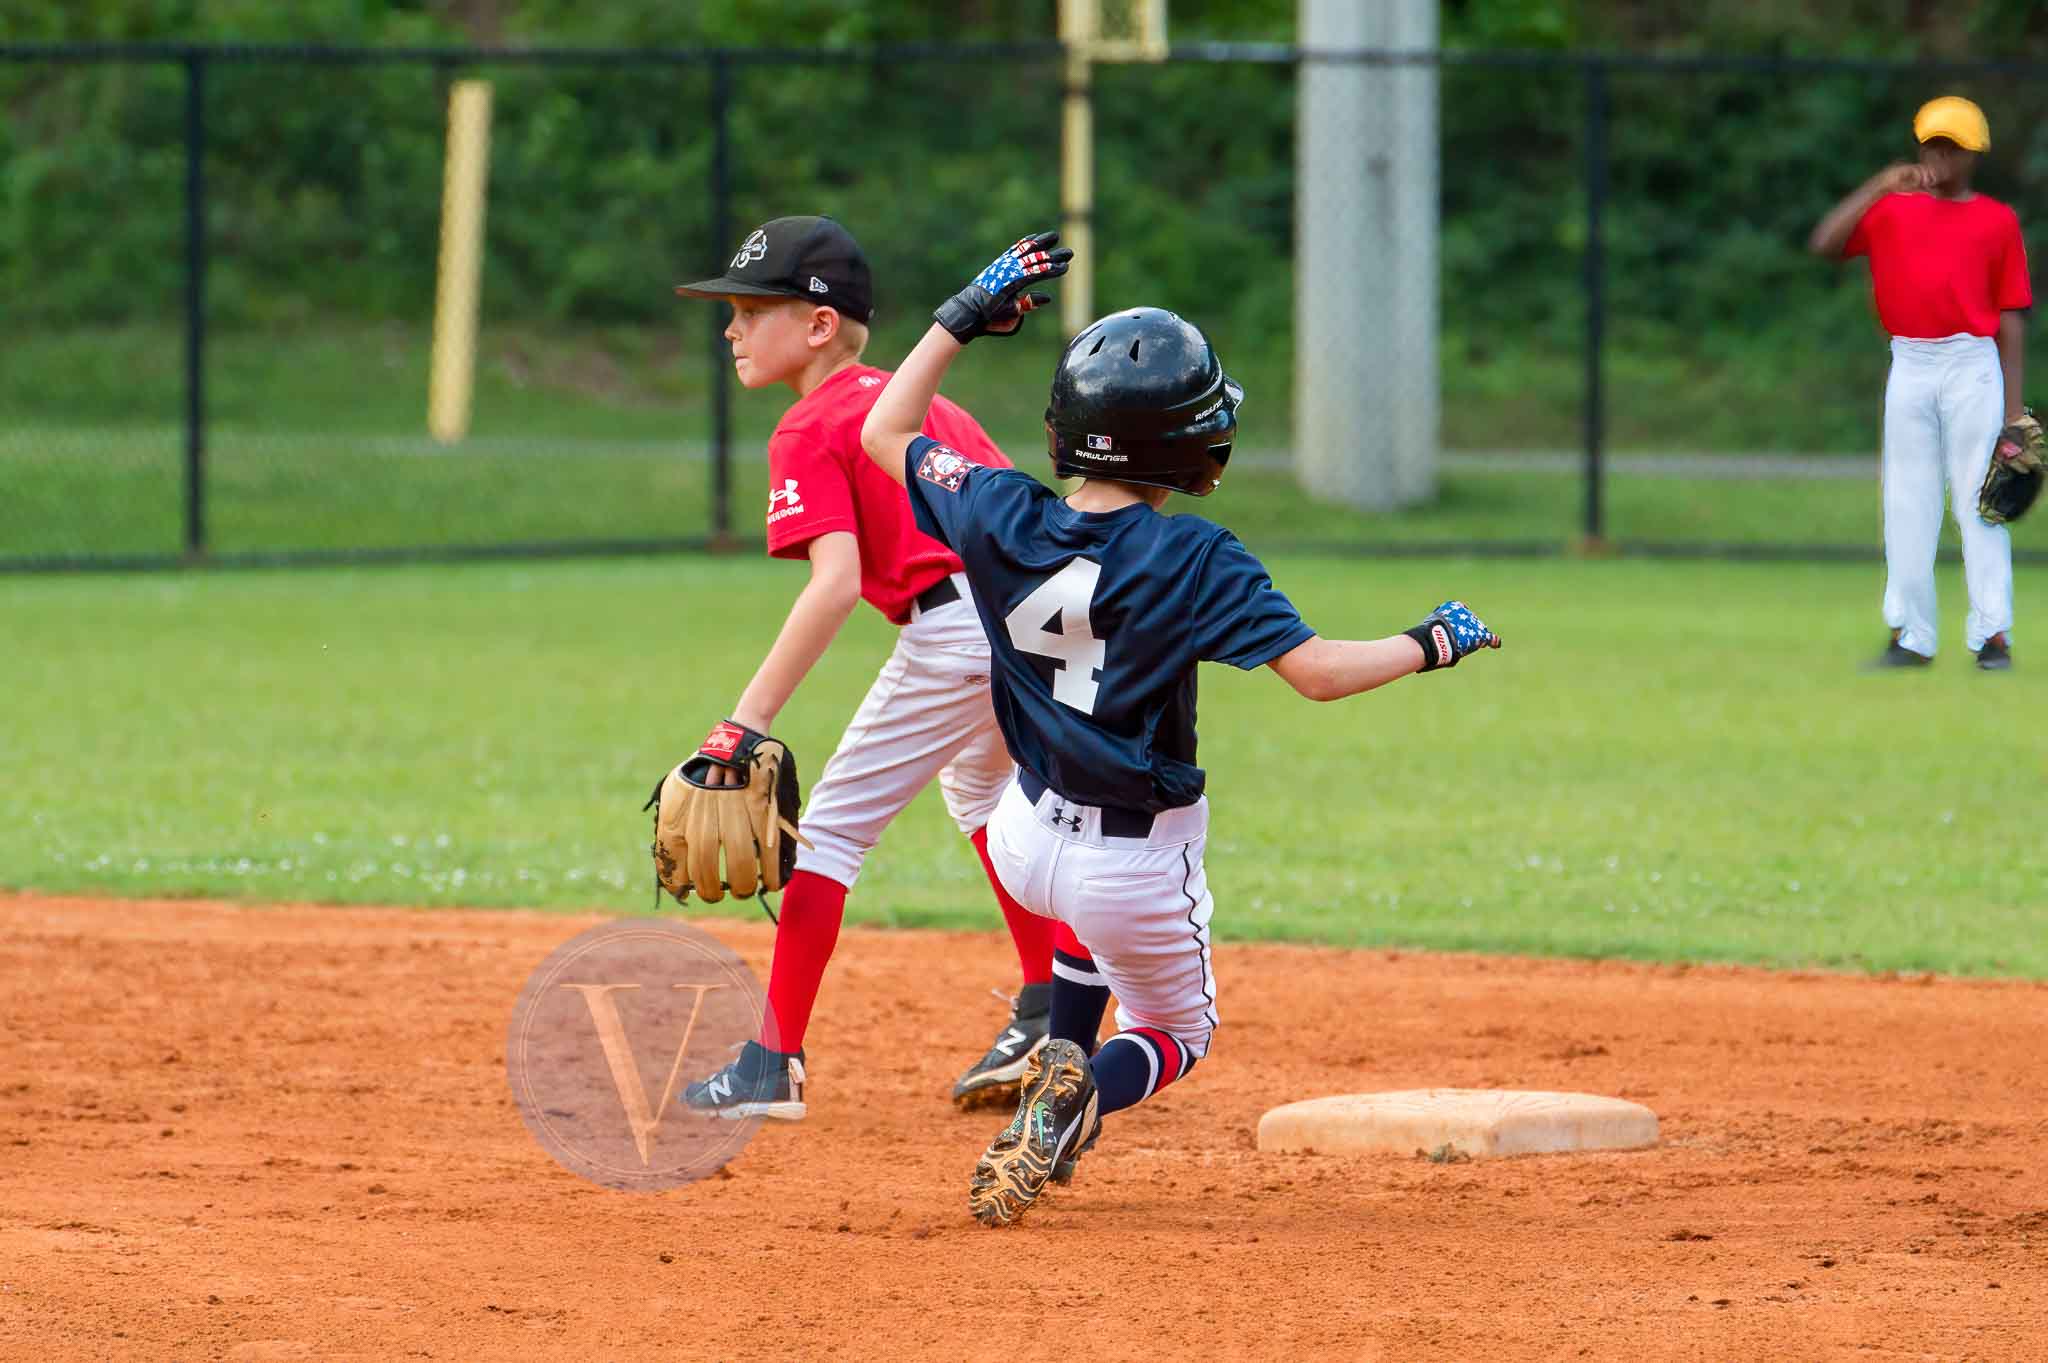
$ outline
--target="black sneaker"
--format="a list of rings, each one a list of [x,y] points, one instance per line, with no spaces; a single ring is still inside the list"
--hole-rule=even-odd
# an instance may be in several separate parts
[[[688,1085],[681,1099],[687,1109],[697,1115],[736,1120],[758,1117],[800,1121],[807,1113],[803,1095],[805,1080],[803,1052],[785,1053],[771,1051],[754,1041],[747,1041],[736,1059],[704,1080]]]
[[[1899,631],[1894,630],[1890,641],[1882,653],[1864,665],[1864,671],[1928,666],[1933,661],[1931,657],[1906,648],[1899,641]]]
[[[1052,1038],[1036,1053],[1023,1080],[1016,1115],[978,1161],[970,1183],[970,1212],[984,1225],[994,1227],[1014,1224],[1037,1199],[1058,1166],[1075,1158],[1088,1135],[1093,1133],[1099,1114],[1099,1101],[1088,1058],[1070,1041]]]
[[[1049,1034],[1052,983],[1026,984],[1011,1002],[1011,1016],[986,1054],[959,1077],[952,1091],[952,1101],[964,1109],[1014,1102],[1019,1083],[1029,1063]]]
[[[2010,650],[2006,635],[2002,632],[1992,636],[1985,641],[1976,656],[1976,666],[1982,670],[2009,670],[2013,664]]]

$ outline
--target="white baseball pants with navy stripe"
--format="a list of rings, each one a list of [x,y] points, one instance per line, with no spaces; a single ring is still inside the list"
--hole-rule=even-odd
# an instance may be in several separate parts
[[[1093,956],[1095,965],[1116,998],[1119,1031],[1154,1028],[1182,1043],[1196,1060],[1205,1056],[1218,1019],[1209,930],[1214,906],[1203,866],[1208,820],[1207,800],[1156,815],[1148,839],[1103,836],[1099,810],[1070,803],[1050,789],[1034,804],[1014,780],[1004,791],[988,826],[988,855],[1006,890],[1030,912],[1065,922]]]
[[[1960,533],[1970,607],[1965,630],[1965,646],[1974,653],[1991,636],[2012,629],[2013,577],[2008,527],[1986,525],[1977,514],[1977,494],[1986,473],[2005,412],[2003,373],[1992,338],[1961,334],[1937,340],[1894,338],[1884,403],[1882,461],[1884,534],[1887,570],[1883,607],[1886,624],[1898,631],[1901,646],[1931,658],[1937,651],[1935,564],[1944,507],[1944,484]]]
[[[995,720],[989,689],[991,664],[988,644],[963,573],[953,575],[961,597],[929,611],[918,611],[902,629],[898,641],[808,796],[799,824],[811,847],[800,846],[795,866],[851,887],[884,829],[936,776],[947,809],[961,832],[968,835],[984,826],[1015,769]]]

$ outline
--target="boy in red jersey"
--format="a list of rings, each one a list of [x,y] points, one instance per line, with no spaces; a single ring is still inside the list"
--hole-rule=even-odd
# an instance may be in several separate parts
[[[1009,1021],[987,1054],[955,1083],[955,1102],[1012,1099],[1027,1062],[1048,1035],[1053,924],[1019,907],[988,868],[984,826],[1014,770],[990,706],[988,646],[958,556],[915,528],[904,490],[864,456],[860,428],[890,374],[860,362],[873,309],[870,267],[850,232],[828,217],[784,217],[749,233],[722,276],[679,287],[685,296],[725,300],[735,314],[726,331],[738,379],[749,390],[784,383],[799,395],[770,438],[767,544],[771,557],[808,559],[811,577],[729,719],[764,734],[862,598],[903,629],[897,644],[811,793],[801,823],[806,839],[781,903],[762,1035],[725,1068],[686,1089],[683,1102],[695,1112],[728,1118],[804,1116],[803,1035],[842,921],[845,898],[882,830],[936,775],[952,819],[975,847],[1012,933],[1024,979]],[[926,432],[980,464],[1010,465],[969,413],[951,403],[933,405]]]
[[[1887,167],[1845,198],[1813,229],[1809,249],[1832,259],[1868,255],[1878,315],[1891,340],[1892,360],[1885,391],[1882,454],[1883,508],[1887,577],[1883,608],[1892,639],[1874,666],[1909,667],[1930,663],[1937,646],[1934,564],[1940,531],[1944,479],[1961,536],[1970,606],[1964,642],[1985,671],[2011,667],[2012,553],[2006,526],[1985,524],[1976,513],[1976,497],[2002,426],[2021,417],[2025,314],[2032,301],[2025,250],[2014,210],[1970,189],[1977,158],[1991,146],[1987,122],[1978,105],[1947,95],[1925,104],[1914,117],[1919,162]]]

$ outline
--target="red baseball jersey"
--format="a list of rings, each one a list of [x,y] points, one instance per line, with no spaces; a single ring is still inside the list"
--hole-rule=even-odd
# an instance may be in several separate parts
[[[1982,194],[1958,202],[1923,193],[1891,193],[1879,199],[1860,219],[1845,248],[1845,256],[1868,255],[1876,305],[1884,330],[1896,337],[1935,339],[1963,333],[1989,337],[1996,335],[2001,311],[2031,307],[2032,297],[2025,250],[2016,214],[2009,206]]]
[[[948,547],[915,528],[905,490],[865,455],[860,430],[890,373],[870,366],[851,365],[836,372],[790,407],[768,443],[770,488],[766,522],[768,552],[775,557],[806,558],[810,541],[831,531],[853,532],[859,544],[863,598],[895,623],[908,621],[914,599],[937,581],[961,570],[961,561]],[[922,431],[975,462],[1002,469],[1011,465],[979,424],[962,408],[942,396],[935,399]]]

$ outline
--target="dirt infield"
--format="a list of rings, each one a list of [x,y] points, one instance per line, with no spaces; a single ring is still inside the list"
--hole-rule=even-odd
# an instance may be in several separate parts
[[[501,1063],[508,1011],[529,969],[594,918],[0,898],[0,1358],[754,1359],[758,1358],[1943,1359],[2048,1358],[2048,986],[1226,945],[1217,951],[1224,1027],[1215,1053],[1187,1083],[1113,1122],[1077,1178],[1012,1232],[984,1231],[964,1211],[966,1174],[1002,1115],[953,1113],[942,1098],[955,1071],[992,1036],[1013,965],[999,937],[848,931],[811,1033],[811,1118],[767,1127],[724,1175],[661,1195],[606,1192],[563,1174],[532,1142],[513,1111]],[[1420,1159],[1259,1155],[1250,1134],[1265,1107],[1322,1093],[1436,1086],[1572,1088],[1638,1099],[1660,1113],[1664,1143],[1650,1152],[1439,1164]],[[766,974],[766,923],[705,924]]]

